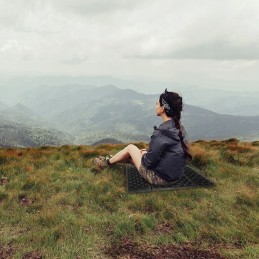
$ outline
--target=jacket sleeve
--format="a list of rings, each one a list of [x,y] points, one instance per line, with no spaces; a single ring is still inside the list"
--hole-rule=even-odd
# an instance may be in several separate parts
[[[154,167],[158,162],[163,154],[167,146],[167,143],[165,139],[161,133],[157,130],[156,129],[151,137],[151,140],[149,144],[149,149],[147,153],[142,156],[142,158],[141,162],[143,166],[150,169]]]

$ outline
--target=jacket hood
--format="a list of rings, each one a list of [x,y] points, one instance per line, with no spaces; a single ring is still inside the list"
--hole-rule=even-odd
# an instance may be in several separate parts
[[[159,131],[164,135],[170,138],[175,140],[180,141],[179,135],[179,131],[175,126],[175,122],[173,120],[169,120],[164,122],[158,127],[155,126],[154,129]]]

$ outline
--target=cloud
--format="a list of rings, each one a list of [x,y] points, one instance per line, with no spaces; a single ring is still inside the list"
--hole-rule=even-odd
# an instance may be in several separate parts
[[[74,57],[65,60],[61,60],[61,63],[72,65],[79,65],[85,62],[88,58],[87,56],[78,57],[76,56],[72,56]]]
[[[156,53],[140,54],[132,58],[155,59],[185,59],[218,60],[259,60],[259,45],[253,46],[254,45],[238,47],[240,46],[231,46],[228,42],[220,41],[215,41],[217,42],[206,43],[195,46],[185,47],[187,48],[181,48],[163,53],[162,54]]]
[[[258,60],[259,54],[259,37],[257,24],[259,24],[259,2],[253,1],[198,1],[177,3],[174,1],[164,6],[155,5],[148,10],[146,14],[149,18],[144,26],[145,30],[142,31],[142,35],[131,42],[131,49],[129,46],[123,53],[124,57],[129,58],[152,59],[199,59],[204,60],[208,59],[223,60],[237,60],[241,59],[248,60]],[[154,13],[160,14],[159,18],[155,19]],[[156,23],[151,22],[153,17]]]
[[[105,13],[109,15],[112,13],[125,10],[127,12],[139,5],[143,0],[119,0],[121,1],[115,0],[104,1],[102,0],[72,0],[74,1],[68,0],[55,0],[57,1],[52,1],[50,2],[59,9],[60,9],[66,12],[71,12],[71,11],[78,14],[87,16],[88,15],[92,16],[94,15],[105,14]]]
[[[25,60],[30,59],[30,47],[26,44],[20,44],[18,41],[14,40],[6,40],[0,47],[0,51],[2,58],[8,58],[9,56],[13,56],[16,60],[19,59]]]
[[[241,59],[248,60],[259,60],[259,45],[253,46],[254,45],[240,47],[236,46],[231,46],[228,42],[220,41],[209,43],[184,49],[180,49],[171,54],[169,58],[195,59],[204,59],[227,60],[237,60]]]
[[[218,76],[222,80],[230,80],[230,76],[236,78],[247,80],[251,78],[258,81],[259,39],[258,29],[259,19],[259,0],[253,0],[187,0],[183,1],[179,0],[108,0],[20,0],[0,1],[0,73],[7,70],[11,73],[29,74],[33,73],[50,74],[107,75],[132,79],[139,78],[155,78],[155,80],[166,79],[181,81],[185,81],[188,72],[189,80],[200,84],[202,80],[207,82],[213,73],[215,83]]]

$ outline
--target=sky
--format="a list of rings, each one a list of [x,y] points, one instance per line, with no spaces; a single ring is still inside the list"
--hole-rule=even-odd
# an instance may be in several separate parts
[[[259,0],[124,0],[0,0],[0,78],[24,76],[109,76],[127,80],[166,82],[200,86],[206,88],[214,88],[241,91],[259,91]]]

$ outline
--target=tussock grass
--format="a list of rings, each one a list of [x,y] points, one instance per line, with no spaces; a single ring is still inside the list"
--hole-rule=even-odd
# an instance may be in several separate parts
[[[232,139],[224,141],[197,141],[191,145],[193,156],[192,166],[199,168],[205,175],[215,181],[217,186],[211,189],[196,189],[140,194],[127,194],[125,188],[124,164],[115,165],[96,175],[91,172],[94,168],[91,160],[94,156],[113,154],[126,145],[101,145],[96,147],[84,146],[70,146],[17,149],[0,149],[0,254],[9,254],[14,258],[21,258],[25,255],[40,255],[44,258],[90,258],[102,258],[113,257],[109,252],[115,247],[129,247],[123,245],[126,241],[136,253],[138,247],[146,247],[145,253],[151,257],[153,249],[164,251],[162,247],[190,251],[206,251],[209,257],[215,254],[230,258],[257,258],[259,254],[258,240],[259,200],[259,147],[254,143],[246,143]],[[135,143],[142,149],[148,146],[144,143]],[[125,256],[130,257],[130,249]]]
[[[253,144],[251,145],[255,146],[259,146],[259,141],[255,141],[251,143]]]

